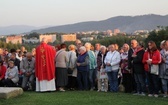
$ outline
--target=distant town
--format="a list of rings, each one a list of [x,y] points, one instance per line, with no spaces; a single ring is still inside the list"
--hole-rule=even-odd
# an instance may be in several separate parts
[[[34,37],[34,36],[27,38],[26,36],[30,34],[25,34],[11,35],[7,36],[5,35],[1,35],[0,38],[2,38],[6,39],[6,43],[12,42],[10,43],[14,44],[18,44],[16,43],[23,44],[27,44],[31,43],[35,44],[41,42],[42,38],[44,38],[44,37],[48,39],[48,41],[52,43],[56,41],[57,40],[62,43],[72,41],[76,41],[74,40],[79,39],[86,42],[87,41],[93,41],[95,39],[101,39],[105,37],[110,37],[120,35],[126,36],[127,35],[129,37],[138,36],[138,35],[145,38],[148,36],[149,32],[148,30],[138,30],[133,33],[128,35],[124,32],[121,32],[120,29],[116,29],[112,30],[108,30],[100,32],[101,31],[94,31],[80,32],[64,34],[61,34],[59,37],[61,38],[56,38],[59,36],[55,33],[39,34],[39,37]]]

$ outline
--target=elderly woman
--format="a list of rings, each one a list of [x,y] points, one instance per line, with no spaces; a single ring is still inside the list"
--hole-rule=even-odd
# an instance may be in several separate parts
[[[128,55],[129,45],[125,43],[122,48],[123,49],[123,53],[121,53],[121,65],[120,65],[123,78],[123,84],[125,88],[125,93],[131,93],[133,89],[133,80],[131,72],[128,70]]]
[[[107,92],[108,90],[108,81],[107,77],[103,78],[100,78],[102,72],[105,76],[107,74],[103,71],[99,71],[105,68],[105,65],[104,60],[107,52],[105,51],[107,51],[105,46],[101,46],[100,49],[99,53],[97,55],[97,69],[98,71],[97,72],[98,76],[97,74],[98,82],[98,93],[99,91],[103,91]],[[102,89],[102,84],[104,84],[104,86]]]
[[[88,88],[88,78],[89,64],[89,56],[87,52],[85,47],[83,46],[82,45],[79,49],[79,54],[80,54],[77,59],[77,64],[76,62],[77,66],[77,72],[78,70],[77,75],[78,86],[79,90],[87,90]]]
[[[5,76],[4,85],[7,87],[12,87],[16,86],[16,84],[19,80],[18,72],[18,68],[14,65],[14,61],[9,61],[9,67],[6,72]]]
[[[76,85],[76,79],[77,75],[76,62],[77,59],[75,49],[76,51],[76,49],[75,45],[69,45],[68,50],[69,48],[68,57],[69,58],[68,67],[70,69],[67,69],[71,71],[72,72],[68,73],[68,86],[67,86],[70,90],[74,90]]]
[[[91,49],[91,44],[89,43],[85,43],[86,50],[89,56],[89,78],[90,86],[90,90],[94,90],[95,89],[94,85],[95,87],[95,79],[96,75],[95,77],[96,73],[95,75],[96,61],[95,54],[94,53]]]
[[[64,88],[68,83],[68,77],[67,73],[68,75],[67,70],[67,64],[69,61],[66,50],[66,44],[62,44],[60,45],[61,49],[57,52],[56,56],[55,60],[56,58],[56,83],[58,88],[59,86],[59,90],[63,92],[65,91]]]
[[[0,87],[3,87],[4,86],[3,81],[5,77],[6,70],[6,66],[3,65],[3,61],[1,59],[0,64]]]
[[[168,66],[168,40],[163,42],[162,43],[162,50],[160,51],[162,59],[162,61],[160,65],[159,77],[161,78],[163,92],[164,92],[163,98],[164,96],[165,98],[168,97],[167,92],[168,94],[168,68],[167,70]]]
[[[106,68],[110,69],[106,71],[108,72],[107,73],[110,85],[110,91],[113,92],[117,92],[118,90],[118,76],[119,66],[120,60],[121,56],[120,58],[120,53],[117,51],[116,50],[115,45],[113,44],[109,46],[109,50],[105,58],[104,63],[106,64]]]

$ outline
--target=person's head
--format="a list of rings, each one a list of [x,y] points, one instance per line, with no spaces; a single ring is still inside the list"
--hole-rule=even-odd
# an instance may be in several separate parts
[[[96,43],[95,46],[95,50],[99,51],[101,46],[101,44],[100,43]]]
[[[55,46],[55,50],[58,51],[61,49],[59,44]]]
[[[4,65],[3,64],[3,61],[1,59],[0,61],[0,66]]]
[[[3,50],[4,49],[0,48],[0,55],[3,55]]]
[[[165,45],[164,47],[167,51],[168,49],[168,40],[166,40],[164,45]]]
[[[66,44],[64,43],[63,42],[60,46],[61,49],[66,49]]]
[[[16,59],[16,53],[11,53],[10,59],[14,59],[12,60]]]
[[[15,66],[14,63],[13,59],[12,61],[11,59],[8,63],[9,67],[11,68]]]
[[[148,44],[148,51],[152,52],[157,50],[157,47],[154,41],[149,41]]]
[[[164,49],[165,44],[165,40],[163,40],[160,44],[160,49]]]
[[[83,46],[82,45],[79,49],[79,51],[80,55],[84,54],[86,52],[86,48]]]
[[[18,55],[19,57],[23,57],[24,55],[24,53],[20,51],[19,50]]]
[[[21,50],[22,52],[26,51],[25,47],[23,46],[21,46]]]
[[[106,53],[106,47],[105,46],[101,46],[100,49],[101,53],[104,54]]]
[[[16,53],[16,49],[10,49],[10,53]]]
[[[137,49],[144,48],[143,44],[139,43],[138,42]]]
[[[119,48],[118,44],[114,44],[115,48],[115,50],[118,50]]]
[[[125,43],[122,48],[124,52],[127,52],[129,49],[129,45],[126,43]]]
[[[82,42],[78,39],[75,41],[76,46],[77,45]]]
[[[88,43],[85,43],[84,47],[85,46],[87,51],[89,51],[91,48],[91,43],[87,42]]]
[[[26,54],[26,58],[29,60],[32,60],[32,53],[31,52],[27,52]]]
[[[138,44],[137,40],[133,39],[135,40],[131,40],[131,46],[134,50],[136,48]]]
[[[75,51],[76,49],[75,45],[72,44],[68,46],[69,51]]]
[[[92,44],[90,50],[94,51],[94,46]]]
[[[124,51],[122,46],[119,51],[119,52],[121,55]]]
[[[112,52],[116,50],[116,48],[115,44],[112,44],[111,46],[111,50],[109,51],[113,51]]]
[[[36,48],[32,48],[32,51],[31,52],[34,57],[36,54]]]
[[[43,39],[42,37],[42,42],[47,44],[48,42],[48,40],[45,36]]]

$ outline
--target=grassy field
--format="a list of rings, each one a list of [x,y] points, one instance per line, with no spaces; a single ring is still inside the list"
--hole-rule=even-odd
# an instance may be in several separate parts
[[[0,105],[168,105],[168,98],[164,98],[160,97],[159,98],[143,96],[135,96],[131,94],[119,93],[112,93],[108,92],[108,93],[92,91],[67,91],[65,92],[58,92],[44,93],[28,92],[24,92],[24,94],[15,98],[7,99],[9,100],[1,99],[0,100]]]

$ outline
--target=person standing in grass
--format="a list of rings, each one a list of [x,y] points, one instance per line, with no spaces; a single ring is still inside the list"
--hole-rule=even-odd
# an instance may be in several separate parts
[[[45,38],[43,38],[41,43],[38,47],[37,45],[36,52],[36,56],[35,61],[36,63],[35,68],[36,84],[36,90],[37,92],[54,91],[56,90],[55,85],[55,71],[54,58],[56,53],[55,50],[51,47],[53,46],[48,45],[48,40]]]
[[[56,64],[56,78],[57,76],[56,80],[56,84],[59,89],[59,91],[65,92],[64,91],[66,90],[64,89],[65,87],[68,83],[68,78],[67,65],[69,61],[68,54],[66,50],[66,44],[62,43],[60,46],[61,48],[57,53],[55,58]]]
[[[120,64],[122,75],[123,79],[122,77],[123,81],[123,84],[125,88],[125,93],[131,93],[133,88],[132,89],[133,80],[131,72],[128,70],[128,55],[129,45],[125,43],[123,46],[123,53],[121,53],[121,63]]]
[[[164,96],[165,98],[168,97],[167,93],[168,95],[168,40],[166,41],[164,41],[163,46],[164,44],[164,48],[160,51],[162,59],[162,61],[160,65],[159,77],[161,78],[163,92],[164,92],[163,98]]]
[[[115,45],[116,44],[113,44],[108,47],[109,49],[109,50],[105,58],[104,63],[106,64],[106,68],[109,67],[109,69],[110,70],[106,71],[108,76],[108,78],[110,85],[110,92],[118,92],[118,79],[119,65],[121,60],[120,53],[116,50]]]
[[[91,91],[95,89],[95,79],[94,76],[95,78],[94,74],[96,66],[96,61],[95,54],[91,49],[91,43],[87,43],[89,42],[85,43],[85,45],[87,52],[89,56],[89,81],[90,89]]]
[[[140,95],[145,96],[146,87],[145,82],[145,77],[144,66],[142,62],[143,57],[145,50],[144,52],[143,45],[138,44],[137,47],[134,52],[132,56],[133,58],[133,66],[134,72],[133,72],[136,85],[136,90],[137,92],[133,94],[136,95]]]
[[[82,45],[79,49],[79,57],[78,55],[76,66],[77,64],[77,76],[78,86],[79,90],[88,90],[88,78],[89,64],[89,56],[87,52],[85,47],[83,46]]]
[[[155,96],[153,97],[158,97],[159,91],[159,84],[158,86],[159,81],[158,70],[156,73],[152,73],[151,70],[151,66],[155,65],[156,68],[161,62],[161,55],[154,41],[149,41],[148,44],[148,50],[144,53],[143,60],[145,70],[146,74],[146,77],[149,84],[149,92],[148,96],[150,97]]]
[[[107,75],[104,70],[105,66],[104,60],[107,53],[107,50],[105,46],[101,46],[100,49],[99,53],[97,55],[97,72],[98,86],[98,93],[99,91],[103,91],[107,92],[108,90],[108,80],[107,76],[103,78],[100,78],[102,74],[101,73],[103,73],[105,75]],[[104,84],[104,88],[102,90],[102,84]]]

